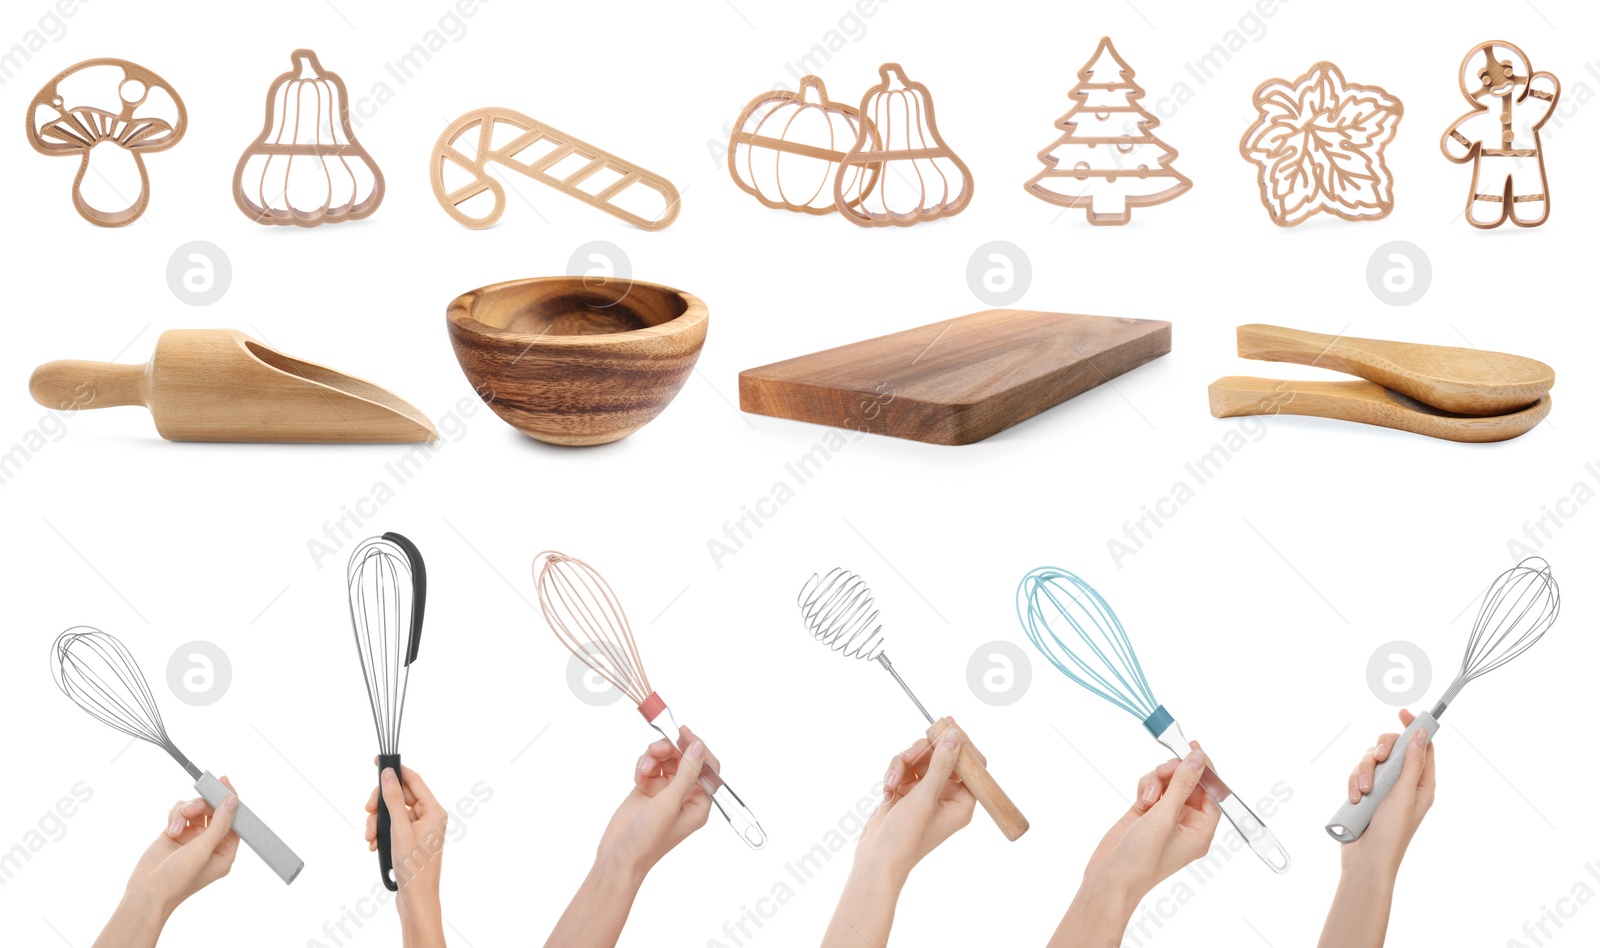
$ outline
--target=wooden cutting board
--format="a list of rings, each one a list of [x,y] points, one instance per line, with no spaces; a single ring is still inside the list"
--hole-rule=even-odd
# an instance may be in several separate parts
[[[1171,323],[1164,321],[1013,310],[989,310],[740,372],[740,408],[749,412],[939,444],[957,445],[977,442],[1169,352]]]

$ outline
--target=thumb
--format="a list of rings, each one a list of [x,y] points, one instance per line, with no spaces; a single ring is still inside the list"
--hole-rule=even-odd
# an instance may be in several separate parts
[[[380,774],[380,788],[383,800],[389,812],[390,820],[391,851],[398,864],[399,854],[410,849],[411,839],[411,820],[405,803],[404,794],[398,775],[393,768],[385,768]]]
[[[1150,810],[1150,815],[1164,821],[1169,825],[1175,825],[1182,813],[1182,809],[1198,785],[1207,765],[1205,755],[1199,748],[1195,748],[1177,765],[1166,789],[1160,799]]]
[[[217,849],[231,830],[239,801],[236,793],[230,793],[215,810],[206,829],[192,841],[198,851],[209,853]]]
[[[937,804],[957,764],[964,742],[961,734],[953,725],[944,732],[935,744],[927,772],[907,796],[907,801],[916,801],[917,805],[931,807]]]
[[[1402,794],[1408,805],[1415,796],[1424,771],[1427,755],[1427,742],[1430,736],[1425,728],[1418,727],[1411,735],[1404,750],[1404,756],[1402,770],[1392,789],[1391,795]]]
[[[664,797],[676,809],[681,807],[696,787],[705,764],[705,745],[701,741],[695,740],[684,753],[672,781],[665,790],[658,794],[658,798]]]

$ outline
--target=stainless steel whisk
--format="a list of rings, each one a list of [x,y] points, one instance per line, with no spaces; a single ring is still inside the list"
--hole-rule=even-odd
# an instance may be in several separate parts
[[[859,575],[835,567],[825,574],[814,574],[803,585],[797,598],[803,624],[812,638],[845,657],[875,662],[889,673],[927,721],[929,740],[936,740],[953,723],[947,718],[936,721],[899,674],[884,651],[884,637],[870,589]],[[985,765],[963,744],[955,771],[1009,840],[1015,841],[1029,829],[1028,821],[988,772]]]
[[[347,570],[347,588],[351,620],[379,743],[378,770],[392,768],[398,777],[401,766],[399,740],[410,669],[418,654],[426,603],[426,569],[418,548],[404,536],[392,532],[365,541],[353,551]],[[378,798],[376,841],[383,883],[391,891],[398,891],[391,844],[391,815],[381,792]]]
[[[1331,836],[1344,844],[1359,839],[1399,776],[1415,730],[1425,727],[1429,742],[1437,735],[1439,717],[1467,683],[1503,666],[1537,643],[1555,622],[1560,610],[1560,594],[1549,564],[1541,557],[1529,557],[1498,576],[1489,586],[1468,640],[1458,673],[1431,711],[1419,714],[1398,739],[1389,757],[1375,768],[1372,788],[1357,804],[1343,803],[1325,827]]]
[[[667,704],[650,685],[626,615],[617,597],[600,574],[581,560],[553,551],[543,551],[534,558],[533,573],[542,615],[559,640],[581,661],[605,681],[632,700],[649,725],[681,753],[681,729]],[[761,849],[767,842],[766,834],[750,810],[707,760],[698,781],[732,828],[751,849]]]
[[[177,747],[168,734],[148,683],[130,652],[116,637],[89,626],[75,626],[62,632],[51,646],[52,676],[62,692],[87,713],[117,731],[165,750],[195,781],[194,787],[211,806],[218,808],[232,791],[208,771],[203,773]],[[235,812],[232,829],[286,884],[294,881],[305,863],[241,801]]]
[[[1191,753],[1189,742],[1170,713],[1156,700],[1132,644],[1114,611],[1102,596],[1076,574],[1046,566],[1029,572],[1018,585],[1016,605],[1019,619],[1029,640],[1053,666],[1084,688],[1140,719],[1151,735],[1180,759]],[[1284,873],[1291,865],[1290,857],[1266,824],[1207,766],[1199,784],[1255,852],[1275,872]]]

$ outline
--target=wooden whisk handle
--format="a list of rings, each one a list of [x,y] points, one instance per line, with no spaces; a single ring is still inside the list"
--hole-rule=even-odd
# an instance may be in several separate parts
[[[962,742],[954,772],[971,791],[1008,840],[1015,841],[1029,830],[1029,822],[995,780],[970,744]],[[929,740],[935,744],[954,723],[951,718],[945,716],[929,727],[926,733]]]

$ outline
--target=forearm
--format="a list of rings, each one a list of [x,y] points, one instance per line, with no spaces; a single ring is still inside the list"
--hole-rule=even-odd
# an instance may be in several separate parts
[[[624,866],[614,865],[602,858],[596,861],[547,940],[545,948],[613,948],[620,936],[644,877],[643,871]]]
[[[1394,874],[1385,870],[1345,865],[1319,943],[1319,948],[1383,948],[1394,892]]]
[[[845,883],[845,887],[822,942],[823,948],[858,948],[862,945],[882,946],[887,944],[894,918],[898,899],[905,883],[905,873],[877,865],[872,859],[861,859],[858,851],[858,859]]]
[[[1103,948],[1122,944],[1123,936],[1138,904],[1138,898],[1125,888],[1098,877],[1086,877],[1078,892],[1048,944],[1048,948]]]
[[[400,909],[403,948],[446,948],[440,901],[436,892],[428,898],[413,899],[409,897],[402,899]]]
[[[165,922],[170,914],[157,900],[144,897],[129,890],[116,908],[101,934],[95,942],[93,948],[155,948]]]

